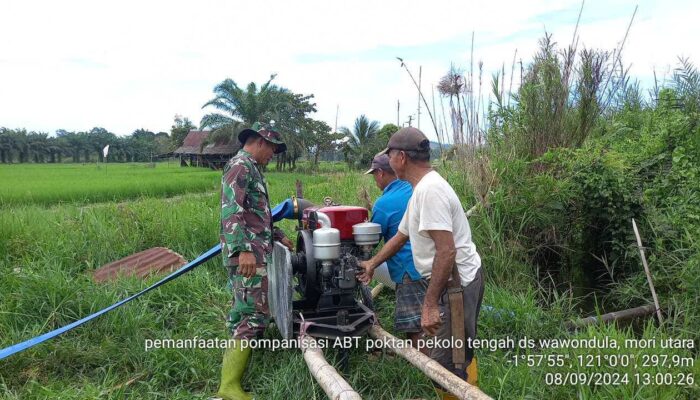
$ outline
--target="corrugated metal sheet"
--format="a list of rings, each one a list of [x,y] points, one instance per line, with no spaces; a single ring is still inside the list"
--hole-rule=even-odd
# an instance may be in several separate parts
[[[114,280],[121,276],[131,276],[146,277],[155,273],[164,273],[173,271],[187,263],[187,260],[177,253],[169,249],[162,247],[157,247],[139,252],[113,262],[107,264],[99,268],[93,272],[93,279],[97,282],[102,282],[110,280]]]
[[[240,147],[239,143],[235,140],[230,142],[226,140],[215,143],[209,144],[202,148],[202,143],[209,136],[210,131],[190,131],[184,140],[183,145],[174,151],[173,154],[178,155],[227,155],[232,156],[237,152]]]

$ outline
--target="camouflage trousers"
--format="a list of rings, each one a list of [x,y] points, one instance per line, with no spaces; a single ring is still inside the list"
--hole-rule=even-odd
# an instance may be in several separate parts
[[[235,273],[237,267],[228,267],[229,283],[229,287],[232,291],[233,297],[232,307],[229,313],[227,321],[227,327],[233,339],[252,339],[261,337],[270,320],[270,316],[267,297],[268,293],[268,278],[265,266],[256,269],[256,273],[253,277],[247,278]]]

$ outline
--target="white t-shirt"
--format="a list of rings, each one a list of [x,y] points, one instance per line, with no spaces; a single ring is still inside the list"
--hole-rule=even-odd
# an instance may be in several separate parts
[[[472,241],[470,227],[458,197],[451,186],[436,171],[431,171],[418,182],[409,201],[407,209],[402,219],[398,229],[403,234],[409,236],[412,248],[414,263],[417,270],[423,277],[428,278],[432,275],[432,266],[436,251],[435,244],[427,231],[432,230],[449,231],[453,233],[456,251],[456,261],[461,280],[461,285],[465,286],[472,281],[481,265],[481,260]]]

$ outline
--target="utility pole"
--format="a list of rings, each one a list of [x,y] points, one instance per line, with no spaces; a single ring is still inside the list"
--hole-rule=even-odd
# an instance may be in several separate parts
[[[408,126],[411,127],[412,125],[413,115],[409,115],[408,120]]]
[[[420,129],[420,124],[421,104],[421,82],[422,70],[422,66],[419,66],[419,70],[418,91],[418,99],[417,120],[417,128]]]

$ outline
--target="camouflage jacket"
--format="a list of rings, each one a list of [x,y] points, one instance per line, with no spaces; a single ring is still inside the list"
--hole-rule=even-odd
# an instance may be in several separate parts
[[[270,264],[273,247],[273,240],[281,240],[285,234],[278,228],[273,228],[267,188],[264,178],[251,154],[241,149],[225,166],[222,179],[220,240],[222,248],[223,261],[225,266],[237,266],[239,252],[253,252],[258,264]]]

